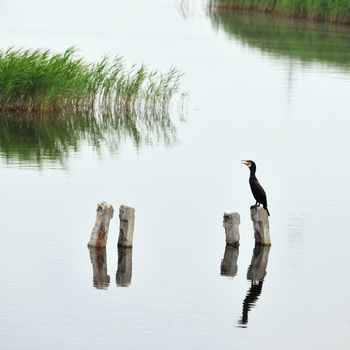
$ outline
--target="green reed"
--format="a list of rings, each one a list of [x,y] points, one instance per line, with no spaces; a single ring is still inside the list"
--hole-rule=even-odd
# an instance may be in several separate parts
[[[63,111],[84,111],[94,108],[103,107],[107,109],[117,111],[154,108],[163,109],[167,107],[172,96],[178,91],[181,74],[175,68],[170,68],[168,72],[164,73],[149,70],[144,65],[127,68],[121,57],[110,58],[106,56],[96,63],[90,63],[78,57],[74,48],[70,48],[61,54],[56,54],[48,50],[32,50],[11,48],[0,51],[0,111],[38,111],[42,112]]]
[[[350,24],[350,0],[209,0],[209,9],[237,10],[259,11],[271,13],[293,17],[306,18],[318,21],[324,21],[336,23]]]

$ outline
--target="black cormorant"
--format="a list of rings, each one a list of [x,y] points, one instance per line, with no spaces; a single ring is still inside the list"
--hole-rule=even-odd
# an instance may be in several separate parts
[[[256,164],[251,160],[245,160],[241,162],[248,167],[250,171],[250,174],[249,181],[252,193],[256,201],[256,202],[255,206],[259,206],[261,203],[263,207],[267,212],[270,217],[269,209],[268,211],[267,205],[267,201],[266,194],[263,188],[258,181],[255,175],[256,171]]]

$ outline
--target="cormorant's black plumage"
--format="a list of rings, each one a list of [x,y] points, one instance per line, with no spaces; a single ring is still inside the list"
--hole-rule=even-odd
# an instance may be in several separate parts
[[[245,165],[249,167],[250,171],[250,174],[249,181],[252,193],[256,201],[256,206],[258,206],[262,204],[264,209],[267,211],[268,215],[270,215],[269,211],[267,207],[267,201],[266,194],[263,188],[260,184],[255,175],[256,171],[256,165],[253,161],[249,160],[245,160],[247,161],[242,161]]]

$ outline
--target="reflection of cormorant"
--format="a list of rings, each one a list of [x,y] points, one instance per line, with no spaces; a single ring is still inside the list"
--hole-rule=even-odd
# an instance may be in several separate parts
[[[251,281],[251,285],[249,289],[243,302],[242,315],[241,319],[238,323],[243,327],[247,327],[248,319],[248,314],[250,310],[254,307],[261,294],[264,280],[266,274],[266,270],[268,261],[270,246],[264,246],[256,245],[253,251],[252,260],[247,272],[247,279]]]
[[[266,194],[263,188],[260,184],[255,175],[256,171],[256,164],[251,160],[246,160],[241,162],[246,165],[250,170],[250,174],[249,181],[251,189],[251,190],[256,201],[256,206],[259,206],[261,203],[267,212],[269,216],[270,214],[267,207],[267,201]]]
[[[263,284],[263,280],[255,284],[254,281],[251,281],[251,286],[243,302],[242,319],[238,322],[242,325],[246,325],[248,322],[248,313],[255,304],[259,297],[261,293]]]

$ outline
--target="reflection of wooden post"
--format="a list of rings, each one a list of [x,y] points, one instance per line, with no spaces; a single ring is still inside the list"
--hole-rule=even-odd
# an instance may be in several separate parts
[[[91,238],[88,244],[89,247],[106,247],[108,235],[109,225],[110,221],[113,216],[114,211],[113,206],[106,202],[102,202],[97,205],[97,209],[96,218],[95,224],[91,234]]]
[[[263,246],[256,244],[253,253],[251,263],[248,269],[247,274],[247,279],[251,281],[251,285],[249,289],[243,302],[242,317],[239,322],[240,327],[247,327],[249,311],[254,307],[262,292],[263,283],[266,272],[268,261],[270,246]]]
[[[254,249],[251,264],[248,269],[247,275],[247,279],[252,281],[254,282],[259,281],[263,281],[264,278],[266,274],[266,271],[267,267],[270,248],[269,246],[265,246],[265,247],[258,245],[256,245]]]
[[[236,275],[238,270],[237,263],[239,251],[239,249],[240,248],[227,245],[226,244],[225,250],[224,257],[221,263],[221,269],[220,267],[221,275],[222,275],[234,277]]]
[[[225,229],[226,240],[226,244],[228,245],[235,246],[239,246],[239,241],[240,237],[239,232],[240,217],[239,213],[233,211],[231,212],[225,212],[224,214],[223,221],[223,225]]]
[[[95,288],[100,289],[107,289],[109,285],[110,281],[110,277],[107,273],[106,248],[101,248],[89,247],[90,254],[90,258],[93,268],[93,284]]]
[[[254,233],[255,243],[259,245],[267,246],[271,246],[270,236],[269,221],[268,216],[266,210],[261,207],[262,206],[256,207],[258,206],[252,206],[250,210],[251,215],[251,219],[253,222]]]
[[[119,210],[120,228],[119,233],[118,246],[127,247],[132,247],[133,245],[134,222],[135,220],[135,209],[127,206],[121,205]]]
[[[118,267],[116,275],[116,280],[117,286],[126,287],[130,284],[132,275],[132,248],[128,247],[118,247]]]

